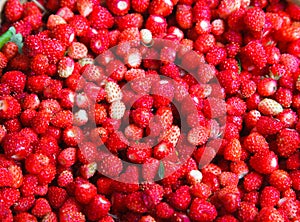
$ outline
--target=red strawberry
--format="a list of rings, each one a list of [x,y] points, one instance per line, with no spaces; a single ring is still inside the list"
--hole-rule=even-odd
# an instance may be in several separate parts
[[[20,213],[14,216],[14,218],[13,218],[15,222],[24,222],[29,221],[36,222],[38,221],[36,217],[31,214],[26,212],[21,212],[23,213]]]
[[[283,216],[281,215],[279,211],[272,207],[265,207],[263,208],[262,208],[257,216],[257,220],[259,221],[270,222],[274,221],[283,222],[284,220]]]
[[[121,172],[123,168],[122,161],[117,157],[113,155],[110,155],[106,157],[99,163],[98,167],[98,171],[102,174],[109,177],[114,177],[118,176]]]
[[[81,36],[85,36],[88,30],[89,26],[89,22],[84,16],[78,15],[73,15],[68,21],[69,25],[75,30],[76,36],[83,37]],[[82,0],[85,1],[87,0]]]
[[[113,14],[121,16],[127,14],[130,8],[130,1],[128,0],[113,0],[109,2],[107,2],[107,6],[108,8]]]
[[[271,78],[265,78],[261,80],[260,80],[258,84],[257,88],[259,95],[267,97],[271,96],[276,93],[277,87],[277,81],[275,79]]]
[[[267,150],[266,150],[255,153],[250,159],[250,166],[254,168],[257,172],[264,174],[269,174],[273,172],[274,170],[278,169],[278,159],[275,153],[271,151]]]
[[[209,202],[206,201],[199,198],[195,198],[192,203],[190,207],[190,210],[189,215],[192,220],[197,221],[213,221],[217,216],[217,212],[215,206]]]
[[[14,132],[16,133],[11,133],[6,135],[2,142],[2,144],[5,154],[9,157],[14,159],[19,160],[23,159],[28,156],[32,149],[31,145],[30,147],[30,142],[28,138],[20,133]]]
[[[110,210],[111,204],[109,200],[105,198],[105,196],[97,194],[86,207],[86,214],[88,219],[94,221],[99,219],[107,215],[109,210]]]
[[[222,87],[224,87],[226,93],[232,94],[236,92],[240,88],[241,82],[238,72],[227,70],[226,70],[219,72],[217,75],[217,77]]]
[[[51,208],[48,202],[45,198],[40,198],[36,200],[34,206],[31,211],[33,215],[39,218],[40,218],[51,212]]]
[[[132,211],[138,213],[144,213],[148,211],[148,210],[144,201],[143,200],[143,193],[140,191],[136,191],[138,192],[134,192],[127,195],[127,199],[126,204],[127,208]]]
[[[101,54],[107,50],[109,46],[109,40],[107,35],[105,34],[99,34],[91,39],[90,43],[90,47],[93,52],[97,54]]]
[[[132,0],[131,2],[131,6],[133,10],[140,13],[144,13],[148,8],[150,1],[151,0]]]
[[[9,71],[2,75],[1,79],[1,83],[7,83],[10,88],[12,92],[19,93],[23,92],[23,91],[25,87],[26,82],[26,78],[25,74],[19,71]]]
[[[159,15],[165,17],[171,14],[173,9],[173,4],[171,0],[155,0],[150,2],[149,9],[148,9],[150,14],[153,15]]]
[[[187,139],[189,143],[196,146],[205,144],[208,140],[209,136],[209,133],[207,129],[201,126],[200,126],[193,128],[188,132]]]
[[[75,31],[72,26],[71,26],[67,24],[61,24],[59,25],[58,25],[51,31],[50,36],[58,40],[66,46],[68,46],[74,41],[75,37]]]
[[[241,2],[236,0],[223,0],[218,7],[217,12],[220,17],[223,18],[223,19],[228,17],[231,13],[240,8],[241,4]]]
[[[300,26],[298,22],[293,22],[292,24],[284,26],[284,24],[281,29],[276,32],[276,38],[281,41],[286,41],[288,42],[293,41],[297,41],[295,40],[299,39],[299,32]]]
[[[50,186],[48,190],[47,197],[50,204],[52,208],[57,208],[61,207],[66,200],[67,198],[67,193],[65,189],[54,186]]]
[[[265,24],[265,14],[263,10],[261,8],[257,7],[255,7],[247,9],[244,17],[244,21],[247,27],[252,31],[257,32],[262,30]]]
[[[226,146],[224,152],[224,159],[232,161],[236,161],[240,160],[242,153],[242,148],[239,140],[234,138],[233,139],[229,141],[229,142]]]
[[[241,202],[238,211],[238,216],[240,220],[250,220],[254,221],[258,213],[258,209],[256,208],[255,204],[246,202]]]
[[[189,191],[189,187],[187,186],[181,186],[172,194],[170,200],[170,204],[175,208],[179,210],[186,210],[190,204],[191,202],[191,197]]]
[[[119,181],[115,181],[115,183],[113,183],[113,189],[117,191],[118,192],[131,193],[139,190],[139,175],[138,168],[135,166],[128,166],[125,172],[120,175],[117,179]]]
[[[1,50],[4,55],[5,55],[8,60],[12,59],[18,52],[18,47],[16,43],[12,42],[8,42],[5,44],[4,45]]]
[[[64,48],[63,43],[57,40],[53,39],[44,39],[43,41],[42,39],[43,48],[43,52],[48,58],[50,63],[55,63],[64,56],[65,50],[65,46]]]
[[[94,198],[97,193],[97,188],[92,184],[88,182],[82,182],[84,183],[79,183],[75,185],[75,196],[76,200],[83,204],[87,204]]]
[[[262,208],[265,207],[272,207],[276,206],[278,202],[280,199],[280,191],[274,187],[270,186],[267,186],[261,191],[260,196],[260,205]]]
[[[46,25],[49,30],[51,30],[55,28],[57,26],[61,24],[65,24],[67,23],[65,19],[58,15],[55,15],[53,14],[49,16],[47,22],[47,24]]]
[[[267,56],[265,51],[261,43],[257,41],[251,41],[242,49],[242,53],[249,59],[251,63],[261,69],[265,67],[267,62]]]
[[[131,13],[123,16],[117,17],[115,18],[115,22],[118,27],[118,30],[122,31],[128,28],[136,27],[140,29],[142,26],[143,22],[143,18],[141,14],[137,13]]]
[[[167,203],[166,202],[162,202],[158,204],[155,209],[156,210],[156,214],[159,218],[166,219],[170,218],[174,213],[174,209]]]
[[[92,12],[91,13],[88,17],[88,19],[92,27],[96,29],[110,28],[112,27],[114,23],[114,19],[113,17],[107,9],[99,5],[95,5]]]
[[[10,187],[12,184],[12,176],[8,169],[7,169],[3,167],[1,167],[0,170],[0,187],[7,187],[5,186]]]
[[[283,170],[274,170],[276,171],[272,172],[269,178],[269,184],[276,188],[280,191],[284,191],[291,187],[292,185],[292,181],[287,172]]]
[[[10,96],[3,96],[5,97],[0,97],[0,117],[4,119],[12,119],[16,117],[20,114],[21,108],[20,103],[14,98]]]
[[[4,14],[6,19],[11,22],[14,22],[18,20],[22,17],[24,10],[23,6],[19,0],[8,0],[5,6],[4,10]]]
[[[299,143],[300,141],[298,132],[292,129],[289,129],[287,128],[280,131],[277,138],[277,152],[278,152],[280,156],[287,157],[294,153],[298,148]]]
[[[157,15],[150,15],[146,21],[145,27],[149,30],[150,30],[153,35],[156,36],[160,35],[161,34],[166,33],[167,25],[166,19],[164,17]]]
[[[179,26],[184,29],[188,29],[192,27],[192,22],[193,16],[192,11],[192,7],[188,5],[177,5],[176,14],[176,20]]]
[[[28,36],[31,32],[32,31],[32,27],[30,23],[28,21],[22,20],[20,20],[16,22],[12,25],[15,27],[17,33],[21,34],[24,37]]]

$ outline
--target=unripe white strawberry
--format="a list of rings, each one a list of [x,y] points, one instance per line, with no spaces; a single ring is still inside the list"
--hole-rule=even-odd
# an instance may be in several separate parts
[[[266,98],[265,97],[258,105],[258,109],[262,114],[266,115],[270,115],[274,116],[277,115],[283,111],[283,107],[279,103],[272,99]]]
[[[141,64],[142,60],[142,56],[140,51],[139,50],[135,48],[131,48],[125,58],[125,63],[128,67],[133,68],[138,68]]]
[[[106,82],[105,86],[106,98],[109,103],[111,103],[115,101],[121,100],[122,98],[122,92],[119,85],[116,83],[111,81],[107,81],[109,82]]]
[[[82,16],[87,17],[93,10],[93,8],[94,4],[92,0],[77,0],[77,7],[78,11]]]
[[[151,44],[153,39],[151,31],[147,29],[142,29],[141,31],[140,29],[140,34],[142,43],[146,44],[147,45]]]
[[[88,115],[86,111],[87,110],[80,109],[82,110],[80,110],[75,113],[74,112],[73,119],[73,124],[77,126],[81,126],[87,123],[88,121]]]
[[[59,75],[59,77],[63,78],[67,78],[73,73],[74,69],[74,60],[68,57],[65,57],[59,61],[58,67],[57,71]]]
[[[202,173],[198,170],[192,170],[189,172],[188,173],[186,177],[187,177],[187,180],[189,184],[194,185],[201,182],[203,177]]]
[[[109,108],[109,114],[112,119],[121,119],[124,115],[126,108],[125,104],[123,102],[118,100],[119,101],[116,101],[112,102]]]

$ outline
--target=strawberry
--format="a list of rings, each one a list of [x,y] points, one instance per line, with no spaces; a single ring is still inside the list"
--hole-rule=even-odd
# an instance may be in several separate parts
[[[299,136],[298,132],[292,129],[285,128],[287,129],[282,129],[279,133],[277,137],[277,152],[278,152],[280,156],[287,157],[288,157],[292,154],[295,153],[298,148],[299,142]]]
[[[172,125],[170,129],[169,129],[165,132],[162,134],[162,140],[166,141],[172,144],[174,148],[175,147],[176,147],[178,141],[181,133],[180,130],[180,128],[178,126]]]
[[[186,5],[182,4],[184,5],[177,5],[176,12],[176,20],[179,26],[184,29],[188,29],[192,27],[193,14],[192,13],[192,7],[190,5]]]
[[[226,146],[224,152],[224,159],[232,161],[236,161],[240,160],[242,151],[242,148],[240,143],[238,139],[233,138],[233,139],[229,141],[229,142]]]
[[[21,106],[19,102],[14,98],[10,96],[3,96],[5,97],[0,97],[0,117],[4,119],[12,119],[16,117],[20,114],[21,110]]]
[[[200,126],[193,128],[188,132],[187,139],[189,143],[196,146],[205,144],[208,140],[209,136],[209,133],[207,129],[201,126]]]
[[[3,187],[7,186],[10,187],[12,183],[11,180],[12,180],[12,176],[8,169],[7,169],[3,167],[1,167],[0,170],[0,186]]]
[[[67,148],[61,151],[57,158],[58,163],[59,163],[66,168],[68,168],[72,166],[76,161],[76,150],[77,149],[69,147],[71,148]]]
[[[275,153],[271,151],[267,150],[266,150],[255,153],[250,159],[250,166],[254,168],[254,170],[260,173],[265,174],[269,174],[273,172],[274,170],[278,169],[278,159]]]
[[[13,218],[15,222],[22,222],[29,221],[36,222],[38,221],[36,217],[31,214],[26,212],[21,212],[23,213],[20,213],[14,216],[14,218]]]
[[[251,41],[242,49],[242,53],[249,59],[251,63],[261,69],[265,67],[267,62],[267,56],[265,50],[260,42],[256,41]]]
[[[110,210],[111,204],[109,200],[105,198],[105,196],[98,194],[90,201],[90,202],[85,208],[87,216],[88,219],[94,221],[99,219],[107,215],[109,210]]]
[[[89,26],[89,21],[84,16],[78,15],[73,15],[68,21],[69,24],[75,31],[76,36],[83,37],[81,36],[85,36],[88,30]],[[82,0],[85,1],[87,0]]]
[[[23,20],[20,20],[16,22],[12,25],[15,27],[17,33],[21,34],[24,37],[28,36],[28,34],[29,36],[32,30],[31,24],[27,21]]]
[[[191,202],[191,197],[189,191],[189,187],[187,186],[181,186],[171,195],[170,200],[170,204],[175,208],[179,210],[186,210],[190,204]]]
[[[92,184],[88,182],[84,182],[79,184],[79,183],[75,185],[75,196],[76,200],[83,204],[87,204],[88,203],[94,198],[97,193],[97,188]]]
[[[262,208],[265,207],[272,207],[276,206],[276,205],[280,199],[280,191],[274,187],[272,186],[267,186],[261,191],[260,196],[260,205]]]
[[[26,82],[26,78],[25,74],[19,71],[9,71],[5,73],[4,73],[1,78],[1,83],[7,83],[10,88],[12,92],[16,93],[20,93],[24,90]]]
[[[93,10],[94,2],[91,0],[78,0],[76,3],[77,9],[80,14],[81,15],[85,17],[87,17]]]
[[[6,42],[8,43],[4,44],[1,50],[4,55],[5,55],[8,60],[12,59],[13,57],[17,55],[18,51],[18,47],[16,43],[12,42]]]
[[[98,167],[98,171],[102,174],[106,176],[113,177],[114,177],[118,176],[121,172],[123,168],[122,161],[117,157],[113,155],[110,155],[106,157],[99,163]]]
[[[280,212],[274,208],[272,207],[263,207],[259,212],[256,218],[258,219],[256,220],[268,222],[274,221],[283,222],[284,220],[284,219]]]
[[[189,215],[192,220],[197,221],[212,221],[217,217],[217,213],[216,209],[212,203],[206,201],[199,198],[195,198],[191,203]]]
[[[132,119],[136,125],[142,128],[144,128],[148,126],[153,115],[148,109],[143,108],[139,108],[137,109],[132,111],[131,114]]]
[[[217,77],[219,81],[221,86],[224,87],[226,93],[232,94],[236,92],[239,88],[241,84],[241,82],[240,78],[238,74],[238,72],[226,70],[222,71],[220,71],[217,75]]]
[[[143,22],[143,18],[141,14],[137,13],[130,13],[123,16],[117,17],[115,18],[115,22],[118,28],[118,30],[122,31],[128,28],[136,27],[140,29],[142,26]]]
[[[123,102],[119,101],[115,101],[113,102],[112,102],[109,108],[109,114],[112,119],[122,119],[124,115],[126,108],[125,104]]]
[[[144,13],[148,8],[150,1],[148,0],[132,0],[131,2],[131,6],[133,10],[139,13]]]
[[[96,5],[93,8],[93,10],[88,17],[88,19],[91,25],[91,27],[97,29],[110,28],[112,27],[114,23],[114,19],[110,12],[105,8],[99,5],[100,6]]]
[[[150,30],[153,36],[157,36],[161,34],[166,33],[167,25],[166,19],[164,17],[157,15],[150,15],[146,21],[145,25],[146,29]]]
[[[4,14],[6,19],[10,22],[14,22],[22,18],[22,17],[24,10],[23,6],[19,0],[8,0],[4,8]]]
[[[11,158],[18,160],[25,159],[23,158],[27,157],[32,150],[32,147],[30,146],[30,142],[28,138],[20,133],[14,132],[16,133],[11,133],[6,135],[3,140],[2,143],[3,148],[6,155]]]
[[[50,63],[55,63],[64,56],[65,50],[65,48],[62,42],[59,41],[54,39],[46,39],[42,40],[43,47],[43,51],[44,53],[48,58]]]
[[[30,67],[33,72],[38,75],[41,75],[47,72],[49,67],[49,61],[46,55],[38,54],[32,58]]]
[[[166,202],[162,202],[158,204],[155,209],[156,210],[156,214],[159,218],[166,219],[170,218],[174,213],[174,209],[167,203]]]
[[[65,57],[63,58],[59,61],[57,71],[59,75],[59,77],[64,78],[65,78],[69,77],[72,73],[74,69],[74,63],[73,59],[72,59],[68,57]]]
[[[52,208],[57,208],[61,207],[66,200],[67,198],[67,193],[65,189],[54,186],[50,186],[48,190],[47,197],[50,204]]]
[[[262,114],[266,115],[270,115],[274,116],[280,114],[283,110],[283,108],[279,103],[272,99],[266,98],[265,97],[258,105],[258,109]]]
[[[151,2],[148,9],[150,14],[153,15],[159,15],[165,17],[171,14],[173,9],[173,4],[171,0],[155,0]]]
[[[101,34],[92,38],[90,42],[90,47],[93,52],[97,54],[101,54],[107,50],[109,46],[109,40],[107,35],[105,34],[101,35]]]
[[[48,29],[52,30],[53,29],[57,26],[61,24],[65,24],[67,23],[65,19],[58,15],[55,15],[53,14],[49,16],[47,21],[47,25],[46,23]]]
[[[51,208],[48,202],[45,198],[40,198],[36,200],[34,206],[31,211],[33,215],[39,218],[40,218],[51,212]]]
[[[71,26],[67,24],[62,24],[58,25],[54,28],[51,31],[50,35],[51,37],[56,39],[60,41],[63,45],[68,46],[74,41],[75,37],[75,31],[72,26]]]
[[[140,191],[136,191],[138,192],[134,192],[127,195],[126,207],[130,210],[137,213],[144,213],[148,211],[145,202],[143,200],[143,193]]]
[[[283,170],[276,170],[270,175],[269,180],[269,182],[272,186],[276,188],[280,191],[284,191],[291,187],[292,183],[292,181],[287,172]]]
[[[263,135],[270,135],[275,134],[280,131],[283,127],[283,124],[278,120],[271,117],[263,116],[261,116],[257,121],[256,126],[257,132]]]
[[[111,103],[115,101],[121,100],[122,98],[122,92],[118,84],[117,84],[114,82],[110,81],[105,84],[105,86],[106,98],[109,103]]]
[[[50,160],[49,159],[46,155],[40,154],[31,154],[26,158],[25,163],[25,167],[27,171],[33,174],[37,174],[41,172],[44,168],[44,167],[48,165]]]
[[[257,7],[253,7],[246,10],[244,18],[244,22],[249,30],[255,32],[261,31],[263,28],[265,24],[266,19],[265,18],[265,14],[263,10],[261,8]]]
[[[245,220],[254,221],[258,213],[258,209],[256,208],[255,204],[246,202],[241,202],[238,211],[238,218],[241,220]]]
[[[87,47],[83,44],[79,42],[72,42],[70,46],[69,46],[67,50],[68,54],[69,57],[73,59],[82,59],[86,57],[88,52],[88,51]]]
[[[293,41],[297,41],[295,40],[299,39],[299,35],[298,35],[300,27],[299,22],[292,22],[294,23],[285,26],[283,25],[281,29],[276,32],[276,38],[281,41],[286,41],[288,42]]]
[[[127,14],[130,8],[130,1],[128,0],[112,0],[114,1],[107,2],[107,6],[110,11],[115,15],[120,16]]]

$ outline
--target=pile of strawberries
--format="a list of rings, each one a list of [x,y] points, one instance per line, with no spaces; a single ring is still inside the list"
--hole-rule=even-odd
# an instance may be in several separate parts
[[[0,29],[0,152],[0,222],[81,222],[85,221],[108,222],[190,222],[233,222],[237,221],[254,222],[283,222],[300,220],[300,40],[300,5],[282,0],[48,0],[36,0],[24,3],[17,0],[7,0],[3,10],[3,22]]]

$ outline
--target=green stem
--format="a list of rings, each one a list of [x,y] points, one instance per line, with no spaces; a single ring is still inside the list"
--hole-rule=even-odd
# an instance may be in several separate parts
[[[10,40],[13,35],[13,32],[10,30],[7,31],[3,34],[0,36],[0,49],[2,48],[4,44],[5,44]]]

